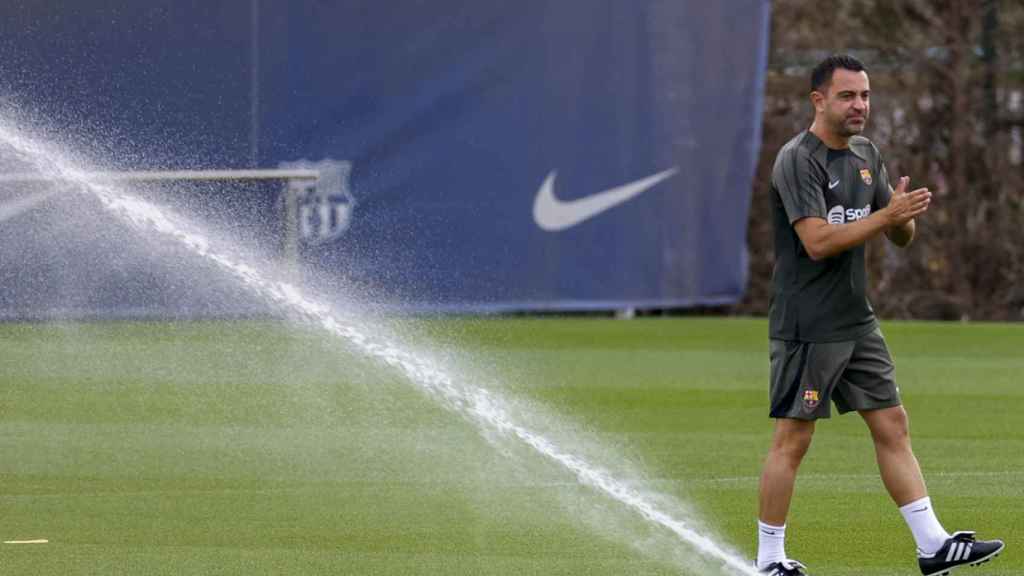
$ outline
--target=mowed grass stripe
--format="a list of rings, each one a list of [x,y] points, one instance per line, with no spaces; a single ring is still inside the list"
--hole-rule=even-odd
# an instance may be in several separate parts
[[[0,324],[0,379],[5,391],[0,432],[0,505],[4,510],[3,539],[50,538],[50,545],[0,547],[0,565],[13,574],[176,573],[233,574],[705,574],[676,562],[684,546],[657,534],[539,458],[483,437],[472,426],[437,406],[402,378],[312,331],[266,322]],[[763,320],[710,318],[615,320],[587,318],[389,319],[406,341],[451,360],[450,371],[546,413],[534,423],[572,445],[576,434],[610,448],[587,453],[606,460],[629,459],[642,470],[639,485],[692,503],[726,540],[753,554],[757,477],[772,427],[767,412],[767,327]],[[1024,327],[992,324],[885,323],[916,444],[940,517],[950,529],[971,529],[1008,538],[1009,552],[977,574],[1023,574],[1024,564],[1012,553],[1024,545],[1017,535],[1024,464],[1024,390],[1017,375],[1024,372]],[[916,574],[912,541],[877,478],[870,442],[860,418],[849,415],[821,423],[797,488],[787,549],[823,574]]]

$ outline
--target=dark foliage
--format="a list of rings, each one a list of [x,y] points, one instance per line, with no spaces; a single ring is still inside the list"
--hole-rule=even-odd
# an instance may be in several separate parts
[[[770,212],[768,177],[777,149],[797,132],[809,126],[812,117],[807,88],[812,67],[829,53],[848,52],[863,61],[870,73],[873,108],[867,134],[880,148],[892,179],[908,174],[912,188],[928,186],[935,194],[929,212],[917,221],[918,237],[908,249],[898,249],[879,239],[870,243],[868,260],[872,302],[879,316],[893,318],[999,320],[1024,320],[1024,3],[1014,0],[848,0],[829,3],[777,0],[773,4],[772,47],[766,87],[762,148],[755,182],[749,232],[751,275],[746,298],[730,312],[742,314],[765,314],[768,308],[773,257],[770,219],[757,216]]]

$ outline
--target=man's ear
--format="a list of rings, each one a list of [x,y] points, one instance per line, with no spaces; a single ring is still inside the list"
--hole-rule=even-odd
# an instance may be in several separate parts
[[[824,112],[825,108],[825,104],[826,96],[818,91],[812,91],[810,94],[810,98],[811,102],[815,109],[815,111],[819,113]]]

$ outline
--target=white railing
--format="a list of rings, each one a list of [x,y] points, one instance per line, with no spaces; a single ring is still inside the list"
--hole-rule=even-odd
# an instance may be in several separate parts
[[[57,183],[63,180],[80,180],[94,182],[125,182],[214,181],[283,181],[289,184],[284,187],[284,218],[283,259],[289,267],[296,267],[298,263],[298,200],[299,188],[290,184],[296,181],[317,181],[320,177],[320,172],[316,170],[296,169],[252,169],[246,170],[214,169],[212,170],[170,170],[115,172],[85,172],[62,178],[58,176],[35,173],[18,173],[0,174],[0,186],[8,184],[26,184]]]

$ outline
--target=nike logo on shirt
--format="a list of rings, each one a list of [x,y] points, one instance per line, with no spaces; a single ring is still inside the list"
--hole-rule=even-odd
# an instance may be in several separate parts
[[[533,216],[536,224],[542,229],[548,231],[561,231],[577,225],[629,200],[671,177],[679,171],[678,166],[629,183],[595,193],[585,197],[568,201],[559,200],[554,193],[555,171],[550,172],[536,194],[533,209]]]
[[[829,182],[828,187],[830,190],[835,188],[840,182],[840,180],[838,179],[833,182]]]

